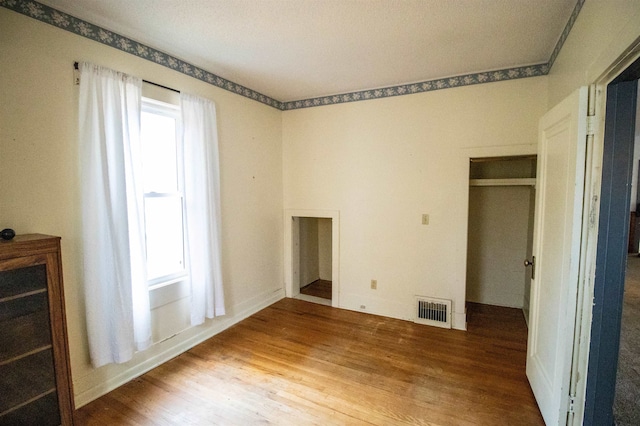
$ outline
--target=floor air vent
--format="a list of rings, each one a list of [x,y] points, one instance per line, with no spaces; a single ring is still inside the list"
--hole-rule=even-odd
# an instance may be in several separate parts
[[[451,300],[436,299],[417,296],[416,299],[416,316],[415,322],[417,323],[435,326],[445,328],[451,328]]]

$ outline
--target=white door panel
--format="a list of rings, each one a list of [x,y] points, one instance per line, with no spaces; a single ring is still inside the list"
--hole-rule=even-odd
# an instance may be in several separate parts
[[[527,375],[544,419],[547,425],[565,424],[567,414],[576,307],[576,299],[578,278],[586,147],[586,127],[588,92],[586,87],[574,93],[546,114],[540,121],[539,134],[536,206],[533,254],[535,258],[535,276],[531,285],[531,303],[527,361]]]

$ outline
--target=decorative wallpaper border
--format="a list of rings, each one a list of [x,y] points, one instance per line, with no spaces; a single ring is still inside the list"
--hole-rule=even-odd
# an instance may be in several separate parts
[[[550,70],[558,56],[582,8],[584,4],[585,0],[578,0],[568,21],[556,45],[548,62],[548,66],[549,70]]]
[[[180,59],[138,42],[45,5],[36,1],[22,0],[0,0],[1,6],[43,22],[68,31],[80,36],[90,39],[174,70],[226,90],[257,101],[281,110],[283,109],[283,103],[265,95],[202,69]]]
[[[578,0],[548,62],[528,66],[442,78],[438,79],[373,89],[287,102],[282,102],[262,94],[256,91],[216,75],[180,59],[138,42],[45,5],[33,0],[0,0],[0,6],[12,10],[40,21],[142,58],[229,91],[283,111],[320,106],[399,96],[478,84],[547,75],[556,59],[574,24],[585,0]]]
[[[367,100],[406,95],[485,83],[524,78],[546,75],[550,71],[546,63],[523,67],[519,67],[488,72],[477,73],[420,82],[360,91],[289,102],[284,102],[284,110],[288,110]]]
[[[578,0],[568,21],[565,26],[548,62],[529,66],[512,68],[488,72],[476,73],[400,85],[333,95],[295,101],[284,102],[284,110],[290,110],[351,102],[412,94],[472,85],[500,81],[547,75],[560,52],[586,0]]]

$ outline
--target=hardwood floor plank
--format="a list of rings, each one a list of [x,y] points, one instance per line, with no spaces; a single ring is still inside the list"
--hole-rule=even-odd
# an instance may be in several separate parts
[[[325,299],[332,300],[332,281],[319,279],[301,288],[300,289],[300,293],[311,296],[319,297]]]
[[[254,424],[331,425],[371,424],[376,425],[422,424],[427,425],[481,425],[514,424],[542,425],[543,422],[525,376],[526,328],[522,314],[515,310],[501,308],[471,307],[468,331],[445,330],[403,321],[338,309],[293,299],[284,299],[131,382],[78,410],[79,424],[238,425]]]

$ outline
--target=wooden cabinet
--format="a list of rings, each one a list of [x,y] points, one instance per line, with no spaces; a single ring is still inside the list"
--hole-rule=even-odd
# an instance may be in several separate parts
[[[0,240],[0,425],[72,425],[74,405],[69,363],[60,249],[60,238],[36,234],[16,236],[12,241]]]

